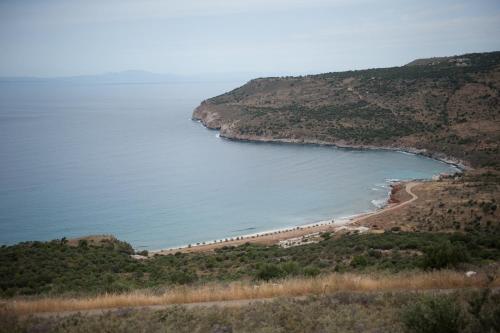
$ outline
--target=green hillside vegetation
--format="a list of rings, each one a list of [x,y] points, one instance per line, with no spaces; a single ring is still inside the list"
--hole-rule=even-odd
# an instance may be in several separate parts
[[[125,243],[115,240],[108,241],[103,245],[89,245],[82,241],[78,246],[70,246],[64,241],[56,240],[49,242],[31,242],[0,247],[0,295],[4,297],[23,295],[95,294],[105,292],[121,292],[142,288],[161,288],[181,284],[197,284],[213,281],[260,280],[280,279],[292,276],[312,276],[329,272],[367,272],[380,271],[395,272],[407,270],[425,270],[447,268],[468,268],[491,264],[500,259],[500,230],[496,227],[488,230],[465,233],[424,233],[387,232],[382,234],[353,234],[336,237],[327,237],[318,243],[288,248],[248,244],[237,247],[225,247],[209,253],[198,253],[157,256],[147,260],[135,260],[130,255],[130,247]]]
[[[500,137],[500,52],[470,54],[445,58],[422,59],[401,67],[373,69],[322,74],[299,77],[280,77],[255,79],[240,87],[222,95],[204,101],[193,113],[193,118],[200,119],[207,127],[221,129],[221,135],[229,138],[257,140],[285,140],[361,146],[374,146],[424,150],[427,155],[455,157],[474,166],[497,166],[500,161],[499,147]]]

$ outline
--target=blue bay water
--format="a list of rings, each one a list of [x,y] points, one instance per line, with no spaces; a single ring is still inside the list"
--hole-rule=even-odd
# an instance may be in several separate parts
[[[360,151],[312,146],[235,142],[218,138],[215,133],[190,120],[191,112],[202,100],[232,89],[243,82],[195,83],[90,85],[35,83],[0,83],[0,245],[29,240],[45,240],[94,234],[112,234],[138,248],[156,249],[170,247],[302,224],[369,211],[386,198],[389,179],[430,178],[433,174],[456,171],[452,167],[431,159],[390,151]]]

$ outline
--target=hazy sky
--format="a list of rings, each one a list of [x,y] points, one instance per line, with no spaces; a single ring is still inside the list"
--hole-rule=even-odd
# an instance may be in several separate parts
[[[471,52],[500,50],[500,0],[387,1],[383,0],[186,0],[177,1],[143,0],[53,0],[0,0],[0,76],[61,76],[138,69],[162,73],[186,74],[247,72],[265,75],[301,74],[385,66],[401,65],[419,57],[449,55]]]

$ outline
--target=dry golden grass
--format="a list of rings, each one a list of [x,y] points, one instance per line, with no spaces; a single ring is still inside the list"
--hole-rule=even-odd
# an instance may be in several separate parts
[[[260,299],[284,296],[289,297],[326,294],[343,291],[360,292],[395,291],[405,290],[412,291],[420,291],[434,289],[478,288],[487,286],[496,287],[500,286],[500,277],[490,282],[485,274],[478,274],[472,277],[467,277],[462,273],[451,271],[437,271],[426,273],[410,273],[390,275],[377,275],[333,274],[312,278],[297,278],[284,280],[277,283],[268,282],[254,285],[247,282],[233,283],[224,285],[220,284],[210,284],[197,287],[178,287],[160,295],[155,295],[144,291],[121,294],[105,294],[93,297],[79,298],[46,298],[30,300],[23,299],[11,300],[4,302],[7,308],[20,315],[26,315],[38,313],[72,311],[82,311],[96,309],[109,309],[113,308],[207,302]]]

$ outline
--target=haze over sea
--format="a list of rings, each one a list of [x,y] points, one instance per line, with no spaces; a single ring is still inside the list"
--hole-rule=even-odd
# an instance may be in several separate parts
[[[456,171],[453,167],[435,160],[398,152],[345,150],[329,147],[236,142],[218,138],[215,131],[208,130],[190,119],[192,111],[203,99],[214,96],[239,86],[244,82],[207,82],[116,84],[45,82],[1,82],[0,87],[0,244],[12,244],[20,241],[41,240],[97,234],[112,234],[137,248],[158,249],[309,223],[334,217],[338,218],[372,210],[387,198],[388,182],[392,179],[428,178],[435,174]]]

